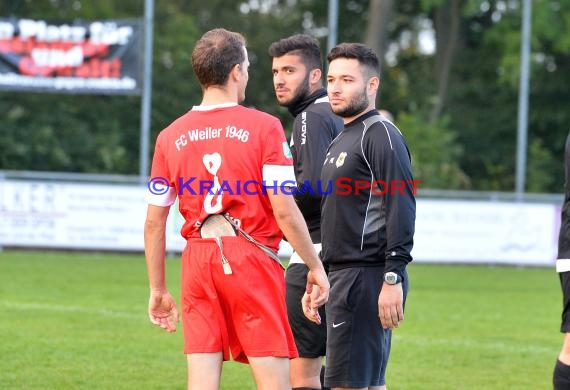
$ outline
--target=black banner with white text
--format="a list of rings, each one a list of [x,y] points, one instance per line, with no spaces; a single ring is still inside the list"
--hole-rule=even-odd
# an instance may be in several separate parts
[[[10,90],[63,93],[115,94],[137,95],[141,93],[141,73],[142,23],[138,20],[109,20],[89,22],[77,21],[66,23],[58,23],[42,20],[0,18],[0,90]]]

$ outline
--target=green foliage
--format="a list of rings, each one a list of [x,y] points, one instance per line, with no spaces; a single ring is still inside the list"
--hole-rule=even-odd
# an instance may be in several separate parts
[[[554,191],[563,192],[564,177],[562,172],[558,168],[556,174],[549,172],[551,168],[558,165],[562,168],[564,167],[560,163],[561,159],[554,158],[551,151],[543,145],[541,139],[532,139],[529,145],[528,156],[528,164],[526,180],[526,190],[530,192],[540,192],[545,188],[552,188]]]
[[[196,27],[192,14],[185,1],[170,1],[156,8],[154,19],[153,70],[152,113],[151,121],[152,125],[152,143],[153,145],[159,132],[177,118],[189,110],[194,105],[200,104],[201,96],[201,88],[193,73],[191,65],[191,51],[194,44],[201,34]],[[152,155],[153,148],[148,153]]]
[[[40,94],[30,93],[0,92],[0,112],[5,112],[6,116],[0,131],[0,169],[19,169],[43,171],[100,172],[131,173],[138,162],[138,120],[133,123],[133,117],[138,119],[138,99],[132,97]]]
[[[499,43],[491,44],[485,41],[484,30],[465,30],[464,47],[456,56],[456,61],[452,70],[449,97],[445,112],[450,118],[450,127],[456,131],[459,142],[466,150],[460,160],[460,165],[472,181],[472,188],[481,190],[504,191],[514,190],[514,181],[516,146],[517,108],[518,94],[514,87],[500,83],[500,64],[504,48]],[[484,26],[491,23],[491,15],[487,13],[477,16],[476,24]]]
[[[422,10],[429,11],[436,7],[438,7],[445,3],[448,0],[421,0],[420,2]]]
[[[531,68],[529,110],[527,164],[526,189],[533,192],[560,192],[563,173],[562,167],[553,156],[562,156],[563,143],[567,133],[567,117],[558,102],[568,100],[569,93],[562,88],[568,81],[568,54],[564,42],[568,36],[569,25],[563,21],[570,18],[569,4],[568,0],[556,1],[533,1]],[[493,130],[492,143],[475,139],[474,131],[466,131],[465,138],[467,143],[484,147],[488,158],[482,171],[466,168],[466,172],[473,172],[475,187],[498,190],[512,190],[514,186],[514,171],[518,105],[518,88],[520,80],[521,2],[510,3],[504,8],[499,7],[497,2],[492,2],[491,9],[477,17],[489,26],[480,32],[470,31],[482,38],[472,50],[474,55],[485,56],[480,67],[472,67],[469,80],[471,85],[476,85],[476,80],[488,91],[483,94],[493,113],[486,120]],[[484,67],[489,70],[485,79],[479,78]],[[474,104],[470,110],[478,111],[479,105]],[[474,168],[475,164],[472,158],[467,164]],[[458,99],[466,102],[470,100],[462,97]],[[493,17],[500,19],[492,22]],[[452,115],[457,118],[466,116]]]
[[[435,26],[436,11],[451,4],[441,0],[402,0],[394,2],[392,21],[386,27],[390,35],[391,57],[382,67],[382,85],[377,106],[392,111],[404,131],[410,133],[410,147],[417,156],[415,173],[426,177],[426,186],[436,188],[510,191],[514,189],[517,133],[518,88],[520,73],[521,13],[522,0],[508,1],[460,0],[461,18],[458,36],[447,38],[457,40],[457,50],[452,58],[446,99],[439,120],[429,127],[426,120],[439,97],[437,77],[442,54],[428,55],[420,50],[417,36],[430,22]],[[172,0],[167,2],[155,2],[152,111],[151,116],[152,144],[159,131],[200,101],[201,91],[191,69],[190,54],[194,43],[203,32],[214,27],[223,27],[243,33],[248,40],[251,68],[245,104],[277,115],[289,131],[292,119],[288,111],[276,104],[267,49],[272,42],[288,35],[303,32],[318,36],[326,56],[328,2],[317,0],[228,1],[189,2],[182,0]],[[140,97],[33,94],[0,91],[0,111],[3,121],[0,127],[0,169],[16,169],[137,174],[139,157]],[[529,120],[527,190],[542,192],[560,192],[563,172],[560,162],[570,119],[570,111],[563,109],[570,96],[566,87],[570,82],[570,0],[534,0],[533,13]],[[143,16],[144,2],[105,0],[95,2],[83,0],[23,1],[0,0],[0,15],[54,20],[139,18]],[[363,41],[370,0],[339,1],[338,41]],[[432,146],[442,142],[448,147],[443,157]]]
[[[534,39],[533,44],[536,51],[540,52],[566,54],[570,53],[570,0],[535,0],[533,3],[533,24],[532,26]]]
[[[533,74],[531,82],[529,129],[529,146],[534,142],[538,142],[550,156],[547,160],[542,161],[542,157],[534,157],[529,153],[529,171],[528,182],[533,180],[530,174],[533,165],[540,164],[542,167],[541,171],[536,172],[537,176],[541,174],[552,178],[551,184],[540,189],[533,187],[534,192],[563,192],[564,172],[564,143],[567,135],[570,130],[568,113],[563,102],[568,101],[568,92],[566,87],[570,81],[570,75],[568,71],[570,67],[570,55],[558,56],[556,60],[557,66],[551,71],[544,70]]]
[[[457,136],[449,127],[449,118],[443,118],[434,124],[429,124],[427,120],[418,115],[403,113],[398,116],[397,122],[407,141],[412,157],[414,179],[422,181],[418,188],[439,189],[470,189],[469,179],[456,163],[463,153],[462,147],[457,144]]]

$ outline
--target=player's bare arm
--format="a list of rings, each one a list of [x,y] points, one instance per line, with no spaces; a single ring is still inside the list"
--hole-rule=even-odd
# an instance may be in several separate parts
[[[145,253],[150,290],[149,306],[148,308],[149,318],[152,323],[164,329],[168,332],[175,332],[178,320],[178,311],[174,300],[168,291],[166,285],[165,273],[166,239],[166,223],[169,211],[169,207],[164,207],[149,205],[148,207],[144,230]]]
[[[268,192],[269,199],[273,209],[274,215],[281,230],[286,237],[288,241],[303,260],[309,269],[307,277],[307,292],[311,293],[313,284],[319,286],[319,295],[312,302],[314,311],[328,300],[330,286],[321,261],[318,256],[311,241],[306,224],[298,208],[292,195],[288,195],[279,190],[275,194]]]

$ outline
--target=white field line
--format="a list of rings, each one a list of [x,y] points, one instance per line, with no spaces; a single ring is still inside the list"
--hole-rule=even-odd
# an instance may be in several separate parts
[[[20,302],[8,301],[0,300],[0,308],[4,308],[12,310],[20,310],[22,311],[37,310],[56,312],[85,313],[85,314],[98,315],[104,317],[120,318],[139,319],[145,314],[141,313],[137,314],[135,313],[111,310],[107,309],[100,309],[77,306],[72,306],[58,305],[46,303]]]

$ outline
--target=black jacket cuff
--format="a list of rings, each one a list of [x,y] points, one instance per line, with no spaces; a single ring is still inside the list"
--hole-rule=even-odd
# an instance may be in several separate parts
[[[405,271],[407,265],[407,261],[402,259],[393,258],[386,260],[385,266],[384,273],[391,272],[395,272],[403,281],[404,277]]]

